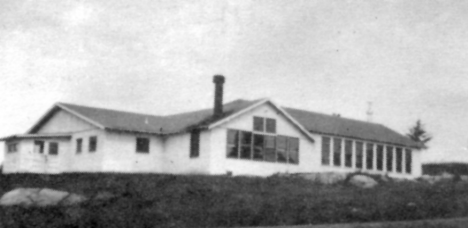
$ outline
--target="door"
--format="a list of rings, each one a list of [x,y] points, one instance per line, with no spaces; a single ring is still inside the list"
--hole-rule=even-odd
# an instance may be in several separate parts
[[[60,144],[57,142],[49,142],[48,146],[48,150],[46,155],[45,158],[45,169],[46,173],[59,173],[60,171],[60,160],[61,156],[59,156],[60,148]]]

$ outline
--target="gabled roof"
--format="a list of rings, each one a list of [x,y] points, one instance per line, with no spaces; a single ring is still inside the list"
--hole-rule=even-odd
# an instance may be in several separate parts
[[[268,102],[288,119],[294,125],[301,131],[311,138],[309,132],[314,133],[359,139],[365,140],[411,147],[419,147],[417,143],[406,137],[380,124],[366,122],[296,109],[279,107],[268,99],[248,101],[239,99],[223,105],[223,115],[217,119],[213,119],[213,109],[208,109],[166,116],[149,115],[137,113],[120,111],[63,103],[57,103],[28,133],[35,133],[46,120],[51,118],[52,114],[60,108],[102,129],[109,130],[155,134],[159,135],[176,134],[182,132],[188,131],[194,128],[205,128],[210,129],[218,125],[228,121],[260,105]]]

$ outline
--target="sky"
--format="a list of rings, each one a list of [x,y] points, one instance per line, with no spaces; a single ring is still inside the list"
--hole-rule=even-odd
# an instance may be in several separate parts
[[[436,1],[370,0],[343,1],[339,0],[201,0],[197,1],[183,0],[92,0],[0,0],[0,108],[0,136],[24,133],[56,102],[62,102],[160,115],[164,115],[213,107],[213,74],[223,74],[226,78],[224,100],[269,98],[279,105],[330,114],[337,113],[344,117],[366,121],[368,104],[372,102],[372,121],[383,124],[403,134],[420,119],[433,138],[423,156],[423,162],[468,161],[468,101],[468,2],[453,0]]]

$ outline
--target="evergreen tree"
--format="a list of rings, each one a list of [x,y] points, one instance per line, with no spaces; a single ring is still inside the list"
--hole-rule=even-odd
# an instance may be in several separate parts
[[[424,128],[424,127],[420,120],[417,120],[416,125],[412,127],[409,129],[409,133],[406,135],[414,141],[419,143],[422,145],[422,149],[426,149],[428,148],[427,144],[432,138],[433,137],[429,135]]]

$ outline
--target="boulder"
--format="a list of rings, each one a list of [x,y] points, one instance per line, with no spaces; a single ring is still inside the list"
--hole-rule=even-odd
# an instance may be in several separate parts
[[[378,182],[371,177],[370,176],[362,175],[358,174],[353,176],[349,179],[349,183],[355,186],[362,188],[372,188],[378,185]]]
[[[69,195],[69,193],[64,191],[61,191],[45,188],[43,189],[42,189],[35,195],[31,198],[36,206],[47,206],[56,205]]]
[[[60,191],[52,189],[44,188],[43,189],[37,188],[18,188],[4,194],[0,199],[0,206],[11,206],[15,205],[24,206],[40,206],[38,207],[57,205],[72,205],[80,203],[86,200],[86,197],[72,193],[69,193],[65,191]]]
[[[11,206],[15,205],[28,206],[32,205],[34,202],[31,196],[35,195],[36,194],[41,190],[37,188],[18,188],[4,194],[0,199],[0,205],[3,206]]]
[[[71,193],[69,194],[59,202],[61,206],[62,205],[67,206],[75,205],[79,204],[88,200],[85,196],[80,195],[73,193]]]

